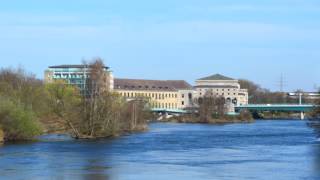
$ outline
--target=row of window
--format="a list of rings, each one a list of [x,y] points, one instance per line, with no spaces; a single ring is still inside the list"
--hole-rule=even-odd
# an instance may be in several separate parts
[[[178,108],[178,104],[176,103],[158,103],[156,102],[151,104],[153,108],[157,108],[170,109],[177,109]]]
[[[160,99],[173,98],[177,98],[178,96],[177,94],[169,93],[164,93],[166,94],[160,93],[139,93],[135,92],[137,93],[130,92],[132,93],[128,92],[121,92],[120,95],[126,97],[148,97],[156,99]]]
[[[85,74],[62,74],[56,73],[52,76],[55,78],[89,78],[89,75]],[[50,75],[49,76],[50,78]]]
[[[216,96],[222,95],[220,96],[229,95],[233,94],[231,93],[211,93],[211,96],[217,95]],[[200,91],[200,96],[202,96],[203,95]],[[233,93],[234,96],[236,96],[236,93]]]
[[[133,88],[133,89],[137,88],[142,89],[164,89],[168,90],[170,88],[166,86],[165,87],[159,86],[158,87],[154,86],[140,86],[142,85],[137,86],[131,85],[133,86],[125,85],[123,87],[124,89],[128,89]],[[122,89],[122,87],[120,86],[117,87],[120,89]]]
[[[228,91],[232,91],[230,90],[236,91],[238,89],[218,89],[217,87],[216,91],[220,91],[218,90],[225,91],[225,90]],[[214,90],[212,89],[198,89],[201,91]]]

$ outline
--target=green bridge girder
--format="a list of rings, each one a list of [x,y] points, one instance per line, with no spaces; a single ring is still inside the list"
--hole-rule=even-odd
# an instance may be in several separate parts
[[[236,106],[235,109],[237,111],[245,110],[254,111],[277,111],[294,112],[309,112],[313,110],[316,106],[315,105],[307,104],[301,104],[303,105],[297,104],[248,104],[250,105],[246,105]]]

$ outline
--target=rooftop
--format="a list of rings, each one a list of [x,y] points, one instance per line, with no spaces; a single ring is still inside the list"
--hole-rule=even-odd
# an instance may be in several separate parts
[[[80,68],[78,69],[85,68],[86,68],[90,65],[86,65],[83,64],[79,65],[64,65],[50,66],[48,67],[53,69],[60,68]],[[109,69],[109,67],[104,67],[105,69]]]
[[[197,80],[235,80],[235,79],[221,75],[222,74],[217,74],[213,75],[199,79]]]
[[[114,85],[115,89],[119,89],[138,90],[159,90],[166,91],[185,90],[194,88],[190,85],[190,84],[183,80],[153,80],[133,79],[114,79]]]

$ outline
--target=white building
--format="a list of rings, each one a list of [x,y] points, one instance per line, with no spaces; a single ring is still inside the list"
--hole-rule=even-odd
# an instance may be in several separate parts
[[[238,80],[227,77],[219,74],[214,75],[196,80],[196,84],[195,88],[197,93],[196,96],[198,97],[202,97],[205,95],[218,96],[223,97],[225,98],[227,103],[234,105],[244,105],[248,104],[248,90],[246,89],[241,89],[240,85]]]

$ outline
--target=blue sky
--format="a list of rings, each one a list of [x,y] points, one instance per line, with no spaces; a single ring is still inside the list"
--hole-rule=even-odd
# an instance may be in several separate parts
[[[191,83],[196,79],[212,74],[219,73],[236,78],[245,78],[256,82],[262,86],[274,90],[280,89],[277,85],[281,75],[285,77],[287,91],[298,89],[313,91],[315,86],[320,86],[320,0],[164,0],[159,1],[143,0],[47,0],[38,0],[16,1],[1,1],[0,6],[0,67],[13,67],[22,66],[42,78],[44,69],[50,65],[81,63],[82,59],[89,59],[100,56],[112,69],[116,77],[129,78],[168,79],[184,79]]]

